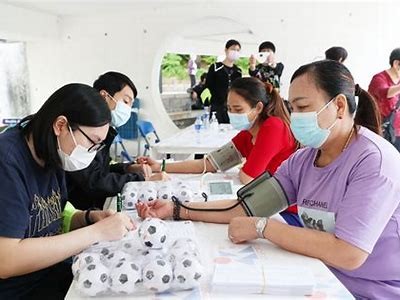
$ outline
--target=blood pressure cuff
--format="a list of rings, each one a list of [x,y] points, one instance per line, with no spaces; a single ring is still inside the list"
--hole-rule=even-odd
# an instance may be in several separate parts
[[[242,162],[242,155],[237,149],[233,142],[229,142],[218,149],[211,152],[207,155],[207,158],[216,170],[224,171],[228,170]]]
[[[289,205],[287,197],[279,182],[267,172],[265,172],[243,187],[237,191],[238,199],[248,216],[269,217],[286,209]]]

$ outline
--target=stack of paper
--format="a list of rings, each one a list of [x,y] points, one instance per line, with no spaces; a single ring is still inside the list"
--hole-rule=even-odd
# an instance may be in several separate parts
[[[219,251],[219,256],[215,259],[216,264],[212,282],[212,291],[218,293],[224,293],[261,294],[299,296],[311,295],[315,285],[315,279],[311,271],[305,267],[293,266],[288,267],[274,266],[263,264],[257,257],[253,247],[248,246],[239,250],[226,249]]]

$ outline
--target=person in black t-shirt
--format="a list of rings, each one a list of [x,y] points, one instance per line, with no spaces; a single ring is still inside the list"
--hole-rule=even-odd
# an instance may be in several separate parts
[[[74,211],[67,202],[67,194],[64,170],[74,171],[86,168],[92,161],[96,153],[103,145],[111,119],[110,111],[105,102],[97,91],[89,86],[81,84],[68,84],[55,92],[43,105],[36,114],[24,118],[19,125],[0,134],[0,299],[63,299],[72,280],[71,267],[63,261],[85,249],[96,242],[121,239],[127,232],[134,229],[134,225],[127,215],[110,211]]]
[[[207,75],[207,73],[203,73],[200,77],[200,82],[192,88],[191,89],[190,94],[192,102],[191,108],[193,109],[191,110],[202,109],[205,107],[203,106],[209,106],[208,100],[207,103],[203,103],[203,102],[200,96],[202,92],[203,92],[205,88],[205,84]]]
[[[233,63],[239,59],[239,54],[241,47],[240,43],[235,40],[229,40],[225,46],[225,52],[226,56],[223,61],[212,64],[209,68],[206,81],[206,87],[211,91],[211,112],[216,111],[216,116],[219,123],[229,123],[229,118],[227,112],[227,96],[228,90],[232,82],[237,78],[242,78],[242,72],[240,68]]]
[[[249,72],[250,76],[259,78],[261,81],[270,83],[275,88],[279,91],[280,87],[280,78],[282,74],[284,68],[283,64],[279,62],[277,63],[275,59],[275,55],[276,49],[274,44],[270,41],[266,41],[261,43],[259,47],[259,54],[255,56],[251,55],[249,62]],[[260,62],[257,66],[256,64],[258,59],[259,63]]]
[[[93,207],[102,208],[107,197],[116,196],[122,189],[125,183],[132,181],[155,180],[159,180],[166,175],[155,174],[153,175],[151,170],[147,165],[130,163],[120,163],[110,164],[110,148],[115,138],[118,133],[116,128],[121,126],[127,122],[131,115],[132,104],[137,95],[137,90],[134,84],[126,75],[116,72],[108,72],[103,74],[94,82],[93,86],[100,94],[107,104],[111,112],[111,124],[104,142],[105,146],[96,155],[93,161],[89,166],[83,170],[71,172],[66,172],[66,177],[68,192],[71,202],[76,208],[83,209],[87,209]]]

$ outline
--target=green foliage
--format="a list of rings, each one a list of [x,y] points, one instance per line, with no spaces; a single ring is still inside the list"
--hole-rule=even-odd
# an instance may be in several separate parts
[[[167,53],[163,58],[161,67],[162,69],[162,76],[168,78],[173,78],[184,79],[187,75],[186,65],[188,60],[186,59],[185,61],[184,55],[177,54],[171,53]]]
[[[242,70],[242,75],[248,75],[249,63],[249,59],[245,57],[241,57],[235,64]]]
[[[180,80],[188,80],[189,78],[187,69],[187,65],[189,60],[189,55],[183,54],[167,53],[163,58],[161,67],[162,69],[162,76],[165,78],[174,78]],[[210,65],[216,62],[216,56],[200,55],[197,59],[198,70],[197,71],[196,76],[198,80],[203,73],[207,72]],[[235,63],[242,69],[243,75],[247,75],[249,66],[248,58],[241,58]]]

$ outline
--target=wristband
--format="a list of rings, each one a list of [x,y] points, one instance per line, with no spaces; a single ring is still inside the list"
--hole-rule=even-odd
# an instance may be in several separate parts
[[[93,224],[93,223],[90,219],[90,212],[94,210],[100,210],[97,208],[93,207],[88,209],[87,209],[84,216],[85,217],[86,225],[88,226]]]
[[[180,201],[176,198],[174,196],[172,200],[174,204],[173,211],[173,220],[177,221],[181,220],[180,215],[180,208],[181,210]]]

